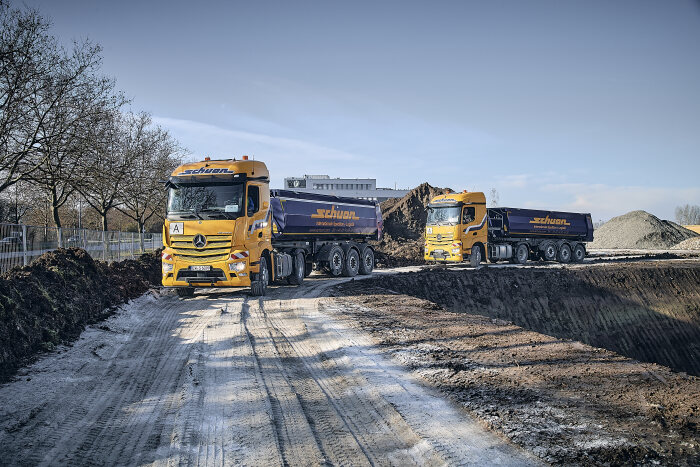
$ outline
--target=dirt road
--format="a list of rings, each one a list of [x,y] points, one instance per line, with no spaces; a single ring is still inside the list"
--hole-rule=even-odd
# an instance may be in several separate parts
[[[100,326],[88,329],[72,347],[46,357],[22,372],[16,380],[0,387],[0,464],[132,464],[337,465],[441,465],[445,464],[502,465],[537,464],[537,460],[482,427],[441,396],[417,382],[410,374],[388,361],[364,334],[348,329],[325,313],[317,298],[338,280],[310,280],[300,288],[276,287],[265,300],[249,298],[244,292],[208,293],[184,301],[172,295],[147,294],[128,305]]]

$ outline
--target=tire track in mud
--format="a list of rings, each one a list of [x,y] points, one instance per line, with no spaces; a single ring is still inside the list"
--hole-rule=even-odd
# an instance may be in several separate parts
[[[334,327],[327,329],[318,315],[318,299],[295,299],[306,295],[317,296],[336,281],[310,282],[299,288],[272,288],[270,298],[251,300],[237,293],[220,294],[215,291],[184,300],[165,295],[153,300],[141,298],[106,322],[104,333],[94,330],[64,354],[46,356],[45,373],[34,375],[33,382],[19,381],[0,389],[0,408],[13,417],[13,422],[1,424],[0,441],[6,456],[1,461],[19,465],[64,464],[95,465],[121,464],[322,465],[442,465],[471,459],[462,449],[426,436],[425,410],[411,415],[401,397],[411,397],[414,405],[426,402],[425,395],[413,387],[407,390],[398,372],[380,378],[366,374],[389,374],[376,357],[366,359],[361,350],[344,348],[366,346]],[[13,385],[33,392],[15,400],[10,389]],[[66,359],[59,370],[51,368],[51,361]],[[387,390],[404,396],[387,396]]]
[[[54,399],[47,403],[47,410],[30,425],[25,432],[31,430],[32,438],[40,441],[33,449],[17,453],[28,457],[19,457],[18,462],[35,464],[60,459],[70,460],[70,453],[65,449],[68,441],[74,446],[76,440],[87,438],[91,440],[96,440],[95,428],[89,428],[90,424],[95,423],[107,413],[114,413],[115,404],[109,404],[110,387],[115,379],[120,384],[124,383],[125,374],[120,374],[119,363],[111,362],[104,371],[99,371],[100,363],[93,360],[80,369],[84,372],[94,372],[94,376],[83,386],[74,385],[68,387]],[[144,319],[130,334],[132,338],[145,330],[150,323]],[[115,346],[112,358],[124,348],[128,350],[128,346],[121,344]],[[76,402],[74,391],[85,393],[86,397]],[[160,329],[168,324],[166,319],[162,321]],[[25,436],[25,433],[18,433],[19,437]],[[49,403],[52,410],[48,410]]]

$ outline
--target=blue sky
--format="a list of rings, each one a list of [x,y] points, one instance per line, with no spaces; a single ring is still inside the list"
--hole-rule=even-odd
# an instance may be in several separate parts
[[[285,176],[309,174],[377,178],[380,186],[414,187],[425,180],[435,186],[487,191],[497,188],[502,205],[588,211],[597,219],[606,219],[633,209],[644,209],[664,218],[672,218],[675,205],[700,202],[700,4],[692,1],[565,1],[283,2],[71,1],[23,0],[54,20],[53,33],[66,41],[88,37],[104,47],[104,69],[133,101],[134,110],[147,110],[192,152],[194,158],[251,155],[269,164],[273,187],[280,187]]]

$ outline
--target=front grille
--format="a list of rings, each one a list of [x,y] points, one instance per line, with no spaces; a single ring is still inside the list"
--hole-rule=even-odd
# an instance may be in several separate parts
[[[193,271],[184,269],[179,271],[177,275],[177,281],[198,282],[214,282],[227,280],[223,270],[216,268],[214,268],[208,271]]]
[[[453,233],[448,233],[444,234],[432,234],[426,235],[426,240],[432,245],[442,246],[446,246],[452,243],[453,239]],[[438,235],[440,235],[440,239],[438,241]]]
[[[171,235],[171,246],[175,255],[187,261],[192,262],[206,263],[215,260],[226,259],[230,253],[231,247],[231,237],[227,235],[212,235],[206,236],[207,243],[205,247],[200,249],[196,248],[192,242],[194,235]]]

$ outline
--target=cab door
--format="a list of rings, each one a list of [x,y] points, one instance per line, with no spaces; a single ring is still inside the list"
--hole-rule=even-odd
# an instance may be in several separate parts
[[[462,213],[462,246],[465,253],[470,253],[472,248],[475,243],[480,243],[486,246],[487,234],[487,228],[486,209],[485,204],[471,204],[463,206]]]

